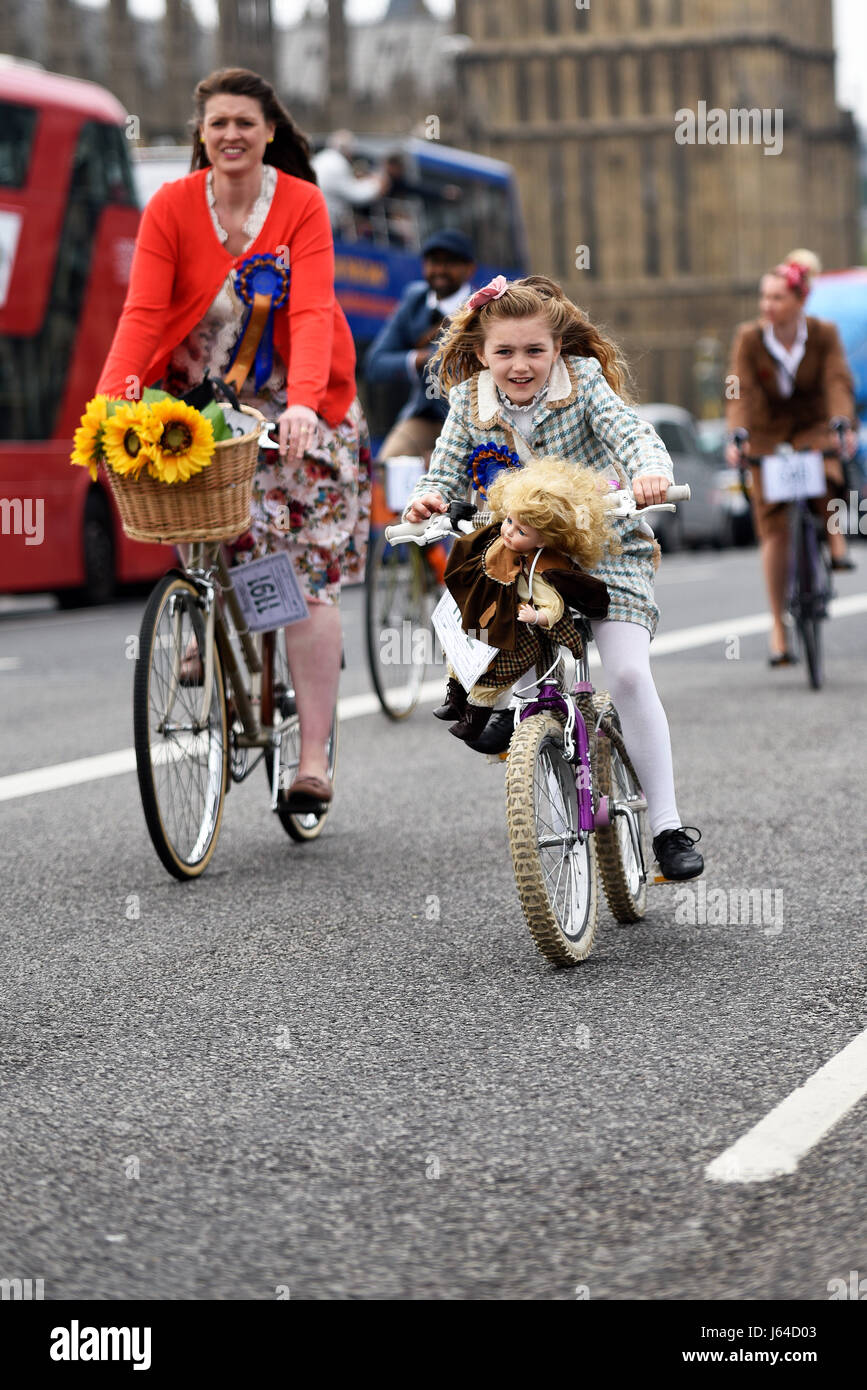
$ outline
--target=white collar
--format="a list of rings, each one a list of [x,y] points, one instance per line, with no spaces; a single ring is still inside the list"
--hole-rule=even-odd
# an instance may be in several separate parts
[[[471,294],[471,286],[469,282],[465,282],[455,293],[444,298],[438,298],[434,289],[429,289],[426,302],[429,309],[437,309],[447,318],[464,304]]]
[[[497,389],[490,369],[486,368],[477,375],[477,405],[479,420],[483,427],[493,424],[500,410]],[[545,405],[552,406],[568,398],[572,392],[573,387],[567,366],[561,353],[556,360],[547,381],[547,396]]]
[[[763,329],[763,340],[766,347],[777,363],[777,381],[780,392],[785,398],[793,395],[795,376],[804,355],[807,337],[807,327],[806,316],[802,314],[799,320],[796,335],[791,348],[787,348],[775,335],[771,325],[766,324]]]

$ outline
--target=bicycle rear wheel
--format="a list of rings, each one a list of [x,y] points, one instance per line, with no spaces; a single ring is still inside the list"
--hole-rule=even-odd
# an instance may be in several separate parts
[[[507,820],[511,855],[521,904],[531,934],[539,951],[556,966],[571,966],[587,958],[592,948],[596,930],[598,903],[595,848],[592,834],[579,830],[575,768],[564,758],[563,725],[551,714],[538,714],[525,719],[515,731],[510,745],[506,778]]]
[[[394,547],[388,545],[383,531],[371,544],[368,557],[366,589],[366,643],[371,680],[384,713],[394,721],[406,719],[417,706],[431,649],[430,622],[436,587],[428,564],[420,548],[412,543]]]
[[[618,730],[609,720],[603,720],[596,738],[595,779],[599,795],[608,797],[610,825],[596,832],[596,852],[606,898],[613,916],[621,924],[635,923],[645,916],[647,900],[647,876],[650,842],[646,801]],[[618,807],[629,809],[638,841],[636,845],[627,814],[617,812]]]
[[[171,874],[181,880],[198,877],[206,868],[216,847],[227,784],[228,746],[225,689],[220,654],[214,641],[208,712],[203,720],[206,629],[198,591],[190,581],[169,573],[154,589],[143,616],[134,684],[134,734],[138,780],[147,827],[160,860]]]
[[[811,688],[820,690],[824,679],[824,665],[822,635],[822,624],[826,616],[829,586],[827,572],[812,516],[799,511],[795,536],[795,571],[791,605]]]
[[[322,832],[330,810],[330,804],[324,807],[321,812],[293,812],[288,809],[288,789],[297,774],[300,761],[300,727],[286,650],[284,633],[280,631],[274,634],[273,674],[272,678],[273,708],[282,718],[281,731],[282,737],[278,794],[276,812],[281,825],[290,837],[297,842],[302,843],[316,839]],[[337,764],[339,741],[339,724],[337,710],[335,706],[327,749],[327,769],[329,780],[334,784]],[[273,780],[273,752],[267,748],[264,761],[270,788]]]

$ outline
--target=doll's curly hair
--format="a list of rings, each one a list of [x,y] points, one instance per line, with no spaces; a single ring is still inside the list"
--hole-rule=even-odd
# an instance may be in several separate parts
[[[621,549],[606,502],[608,489],[594,470],[568,463],[554,455],[530,461],[524,468],[503,470],[488,489],[488,500],[492,521],[502,521],[508,515],[518,518],[540,532],[550,548],[575,558],[584,569],[591,569],[599,563],[606,548],[613,554]]]

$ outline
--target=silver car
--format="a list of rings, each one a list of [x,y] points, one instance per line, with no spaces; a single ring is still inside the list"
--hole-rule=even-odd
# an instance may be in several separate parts
[[[688,411],[675,405],[653,403],[638,407],[638,414],[656,430],[672,459],[676,481],[690,485],[692,499],[674,513],[655,513],[651,523],[664,551],[673,552],[685,546],[709,545],[717,547],[744,543],[742,517],[750,515],[748,505],[741,493],[738,471],[727,468],[720,448],[703,446],[696,422]]]

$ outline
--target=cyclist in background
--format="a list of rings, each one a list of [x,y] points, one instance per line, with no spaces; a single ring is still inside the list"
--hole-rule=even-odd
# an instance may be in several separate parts
[[[730,434],[725,456],[731,467],[741,466],[745,455],[753,458],[772,453],[779,444],[790,443],[795,449],[838,451],[838,441],[828,422],[841,419],[848,425],[844,445],[849,456],[855,452],[853,381],[835,325],[804,313],[812,274],[821,267],[810,252],[796,252],[761,278],[758,320],[740,326],[734,341],[729,372],[737,381],[738,397],[727,402],[726,418]],[[773,621],[769,658],[772,667],[793,663],[784,621],[789,542],[786,503],[767,503],[762,497],[760,467],[752,465],[751,501]],[[846,494],[843,464],[836,454],[826,460],[829,493],[816,503],[824,515],[831,497]],[[843,534],[831,532],[828,536],[832,569],[853,569]]]

